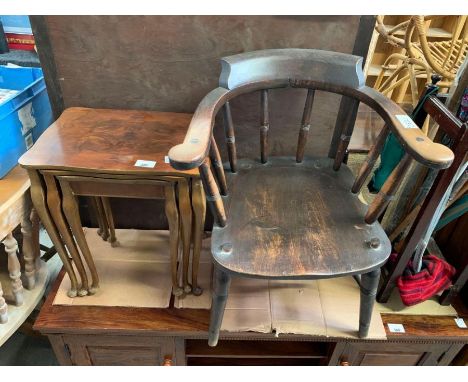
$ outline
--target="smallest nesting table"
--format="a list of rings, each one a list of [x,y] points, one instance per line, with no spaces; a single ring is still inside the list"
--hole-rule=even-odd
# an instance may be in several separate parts
[[[111,228],[110,242],[115,243],[112,218],[107,202],[107,197],[143,198],[165,198],[165,210],[169,227],[173,294],[178,295],[191,292],[197,295],[202,292],[197,283],[198,266],[206,207],[204,194],[198,170],[180,171],[174,170],[166,160],[166,154],[173,145],[183,139],[191,119],[192,114],[141,111],[80,108],[69,108],[64,111],[58,120],[49,127],[31,149],[19,159],[20,164],[27,169],[31,182],[31,197],[41,219],[62,260],[71,282],[70,297],[95,293],[99,286],[99,277],[83,232],[78,209],[77,195],[90,196],[101,212],[97,215],[101,225]],[[183,285],[179,285],[178,266],[179,241],[182,248],[181,268]],[[193,246],[191,281],[189,279],[189,268],[191,242]]]

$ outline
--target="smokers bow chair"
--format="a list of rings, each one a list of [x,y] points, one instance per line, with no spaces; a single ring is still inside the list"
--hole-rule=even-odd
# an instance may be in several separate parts
[[[362,58],[341,53],[303,49],[275,49],[244,53],[223,58],[219,87],[211,91],[200,103],[196,110],[183,143],[172,148],[169,153],[170,162],[175,169],[199,168],[207,200],[215,219],[212,235],[212,257],[214,266],[209,345],[216,346],[227,299],[231,276],[273,279],[319,279],[353,275],[359,284],[361,296],[360,306],[359,337],[367,337],[381,269],[391,253],[390,242],[377,220],[389,202],[412,159],[432,168],[447,168],[453,160],[453,153],[448,147],[430,141],[398,105],[375,90],[364,85]],[[308,158],[303,156],[309,130],[312,105],[316,90],[338,93],[354,99],[355,105],[362,101],[377,111],[386,123],[354,181],[351,171],[343,162],[352,131],[352,125],[344,128],[337,123],[340,139],[333,158]],[[268,157],[269,120],[268,115],[268,95],[271,88],[308,88],[295,157]],[[259,90],[261,100],[260,159],[237,159],[234,132],[229,103],[232,98]],[[406,156],[393,172],[369,208],[360,202],[357,195],[371,170],[390,131],[394,133],[405,149]],[[213,128],[217,112],[223,108],[224,123],[230,171],[224,171],[219,151],[213,135]]]

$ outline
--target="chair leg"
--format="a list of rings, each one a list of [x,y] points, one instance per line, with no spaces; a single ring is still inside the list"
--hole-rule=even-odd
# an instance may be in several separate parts
[[[209,334],[208,341],[208,345],[213,347],[217,345],[218,340],[228,294],[230,282],[230,275],[220,270],[215,267],[213,277],[212,300]]]
[[[380,275],[380,269],[378,269],[362,275],[360,285],[360,306],[359,329],[359,337],[363,338],[367,337],[370,325],[373,307],[375,302]]]

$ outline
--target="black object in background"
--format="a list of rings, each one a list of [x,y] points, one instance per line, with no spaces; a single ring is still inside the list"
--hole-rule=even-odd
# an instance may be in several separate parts
[[[4,31],[2,22],[0,20],[0,54],[6,53],[9,52],[9,51],[7,40]]]

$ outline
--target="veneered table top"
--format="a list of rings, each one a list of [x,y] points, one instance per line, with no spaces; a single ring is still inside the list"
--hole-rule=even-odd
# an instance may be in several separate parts
[[[169,163],[165,163],[165,157],[172,146],[182,142],[193,114],[162,112],[127,110],[97,109],[74,107],[65,110],[59,118],[42,135],[32,148],[20,158],[19,163],[26,168],[45,169],[107,173],[114,173],[150,176],[155,175],[198,175],[198,169],[180,171],[173,169]],[[155,168],[135,167],[136,160],[156,161]]]

